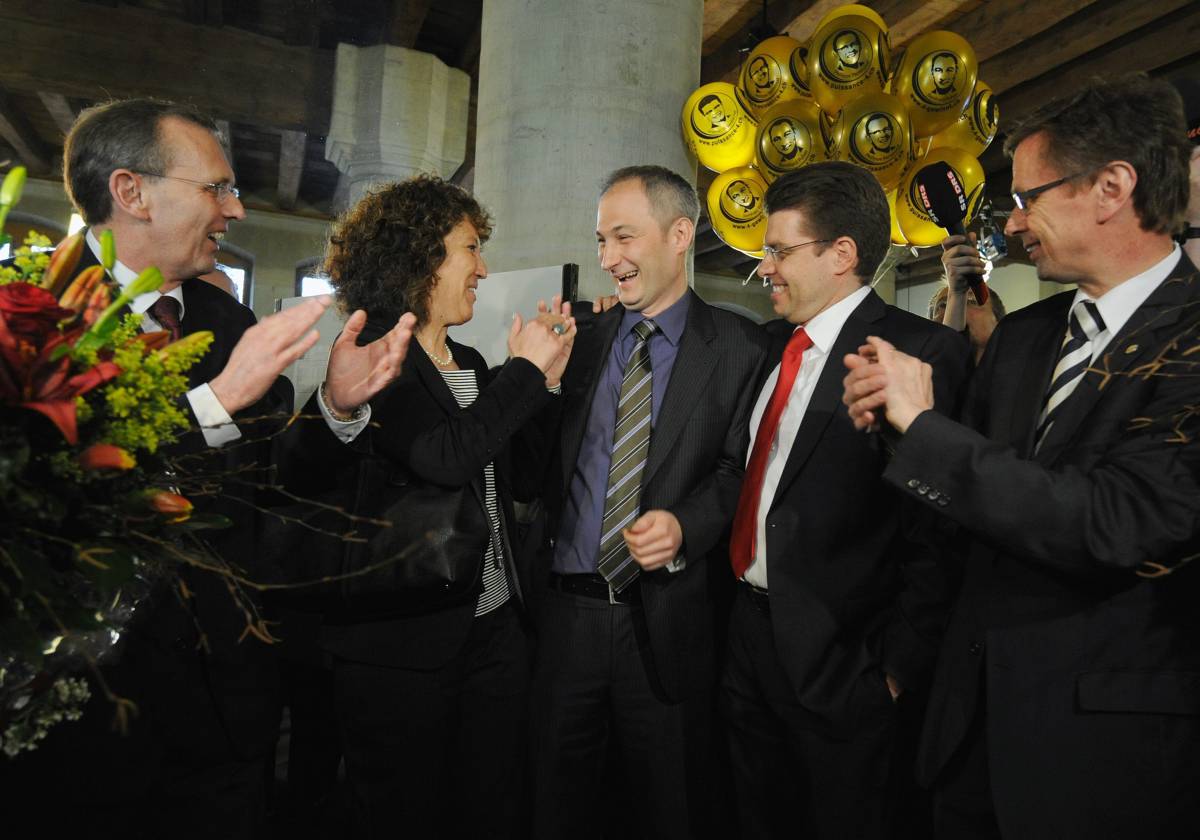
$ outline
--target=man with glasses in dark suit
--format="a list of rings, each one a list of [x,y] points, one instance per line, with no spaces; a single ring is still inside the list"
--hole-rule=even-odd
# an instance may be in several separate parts
[[[883,423],[897,446],[884,480],[957,526],[947,537],[962,546],[964,582],[941,649],[918,764],[919,776],[935,788],[935,821],[939,838],[1194,838],[1200,819],[1200,633],[1200,501],[1200,384],[1195,353],[1200,347],[1200,276],[1172,238],[1181,226],[1188,200],[1188,145],[1179,97],[1165,82],[1134,76],[1095,85],[1042,106],[1007,136],[1015,206],[1005,233],[1021,239],[1041,279],[1077,287],[1007,315],[996,328],[968,392],[960,424],[929,410],[930,369],[876,337],[862,354],[848,357],[845,399],[860,428]]]

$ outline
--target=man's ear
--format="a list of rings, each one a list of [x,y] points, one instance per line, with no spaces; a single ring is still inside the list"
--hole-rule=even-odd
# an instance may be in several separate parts
[[[695,225],[691,220],[685,217],[680,217],[673,222],[668,233],[671,244],[677,253],[685,254],[692,243],[695,232]]]
[[[1137,183],[1138,174],[1135,168],[1127,162],[1118,160],[1111,162],[1099,170],[1093,188],[1097,192],[1096,221],[1101,224],[1105,223],[1115,216],[1118,212],[1127,207],[1133,212],[1132,203],[1132,196]]]
[[[113,204],[114,213],[118,211],[144,221],[149,220],[149,208],[147,197],[142,190],[143,184],[140,176],[128,169],[120,168],[115,170],[110,174],[108,184]]]
[[[841,236],[834,240],[829,247],[835,252],[835,262],[834,266],[836,273],[840,274],[848,272],[855,274],[859,259],[857,244],[850,236]]]

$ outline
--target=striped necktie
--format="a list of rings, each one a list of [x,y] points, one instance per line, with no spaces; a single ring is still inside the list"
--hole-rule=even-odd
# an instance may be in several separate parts
[[[653,321],[646,319],[633,326],[636,342],[625,368],[616,415],[613,439],[613,448],[602,522],[598,569],[614,592],[620,592],[636,578],[640,570],[625,545],[622,530],[634,521],[639,512],[642,474],[646,463],[651,431],[652,403],[652,373],[648,341],[657,328]]]
[[[1074,304],[1070,314],[1067,334],[1063,342],[1058,360],[1039,420],[1036,438],[1035,453],[1039,450],[1061,407],[1082,379],[1092,360],[1096,337],[1105,330],[1105,325],[1097,306],[1093,300],[1081,299]]]

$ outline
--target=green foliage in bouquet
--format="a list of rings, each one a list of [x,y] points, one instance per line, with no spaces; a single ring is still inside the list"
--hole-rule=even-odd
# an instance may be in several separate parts
[[[86,682],[66,675],[81,664],[91,666],[98,684],[107,691],[94,666],[129,617],[121,599],[179,561],[173,533],[190,526],[191,502],[171,490],[168,465],[156,454],[190,428],[189,417],[180,404],[188,388],[187,371],[207,350],[212,334],[199,332],[172,343],[167,333],[141,333],[141,317],[128,312],[129,302],[164,282],[157,269],[148,269],[122,292],[111,286],[107,275],[116,260],[110,232],[101,236],[101,264],[75,273],[85,244],[81,233],[67,238],[50,254],[41,251],[50,241],[31,233],[6,266],[0,266],[0,750],[9,755],[33,748],[55,721],[76,717],[87,695]],[[0,185],[0,225],[19,195],[25,173],[17,168]]]

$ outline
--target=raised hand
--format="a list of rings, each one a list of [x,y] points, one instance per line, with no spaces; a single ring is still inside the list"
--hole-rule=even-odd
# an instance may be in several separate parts
[[[400,374],[417,320],[411,312],[402,315],[395,326],[381,338],[363,346],[358,346],[356,342],[368,319],[364,310],[357,310],[351,315],[331,349],[327,369],[324,395],[328,405],[335,415],[351,415],[360,406],[367,402]]]
[[[303,355],[319,338],[318,331],[311,329],[332,302],[331,296],[323,295],[306,300],[299,305],[267,317],[246,331],[235,346],[225,367],[209,384],[213,393],[230,415],[250,406],[264,395],[284,369]]]

